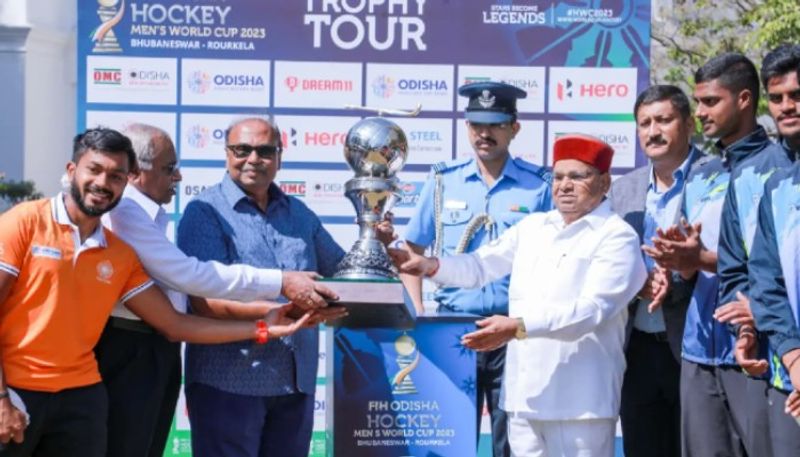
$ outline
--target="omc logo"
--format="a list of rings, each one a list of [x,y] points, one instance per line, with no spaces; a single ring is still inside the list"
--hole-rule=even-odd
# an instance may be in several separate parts
[[[95,68],[93,71],[93,83],[99,85],[121,85],[122,81],[122,72],[120,68]]]
[[[305,197],[306,193],[306,181],[280,181],[279,188],[286,194],[292,196],[301,197]]]
[[[206,93],[210,89],[211,85],[211,78],[209,74],[205,72],[200,70],[196,70],[190,74],[188,81],[188,85],[191,91],[195,93],[201,94]]]

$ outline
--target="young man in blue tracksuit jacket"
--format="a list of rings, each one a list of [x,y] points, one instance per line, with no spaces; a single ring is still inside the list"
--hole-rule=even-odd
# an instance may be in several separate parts
[[[792,365],[800,351],[792,350],[800,347],[800,341],[798,337],[796,287],[792,286],[798,280],[798,271],[793,268],[797,251],[790,250],[798,243],[797,232],[792,230],[792,223],[800,196],[797,185],[798,167],[796,163],[791,168],[784,165],[767,181],[759,204],[757,225],[746,269],[750,282],[750,304],[758,333],[768,337],[769,387],[767,391],[769,437],[772,444],[773,456],[800,456],[800,431],[796,422],[785,411],[788,396],[800,386],[800,371],[790,377],[790,367],[796,370],[800,367]],[[795,161],[800,151],[800,86],[797,72],[800,67],[800,46],[780,46],[765,56],[762,67],[762,82],[767,93],[769,111],[776,123],[781,138],[778,143],[783,154]],[[751,343],[757,341],[752,331],[743,326],[739,328],[739,345],[748,347],[743,364],[759,363],[754,357],[756,350]]]
[[[715,320],[714,313],[718,304],[719,279],[717,275],[717,256],[719,233],[728,221],[721,218],[731,176],[743,161],[764,151],[770,144],[764,131],[754,122],[759,90],[758,74],[752,62],[743,55],[730,53],[714,57],[696,72],[694,97],[697,103],[695,114],[702,124],[705,136],[717,139],[716,147],[720,154],[697,162],[687,180],[684,197],[684,214],[686,222],[682,236],[676,229],[669,230],[655,242],[651,253],[662,266],[676,270],[686,279],[696,276],[696,284],[688,307],[682,349],[681,384],[681,429],[682,451],[684,457],[716,455],[737,456],[771,454],[766,431],[766,405],[762,396],[752,395],[756,388],[751,380],[742,374],[733,356],[734,337],[725,324]]]

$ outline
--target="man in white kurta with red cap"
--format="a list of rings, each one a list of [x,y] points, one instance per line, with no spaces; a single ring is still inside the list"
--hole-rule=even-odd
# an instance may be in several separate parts
[[[391,250],[391,255],[401,271],[425,276],[440,284],[474,289],[510,273],[509,316],[494,315],[477,322],[478,330],[463,336],[462,344],[472,349],[486,351],[508,344],[501,407],[509,413],[509,442],[514,456],[574,456],[578,457],[613,456],[615,431],[625,362],[623,348],[628,303],[642,287],[647,275],[641,256],[638,237],[634,230],[611,211],[605,197],[611,182],[609,172],[613,151],[609,145],[595,138],[583,135],[566,135],[554,143],[553,194],[556,210],[529,215],[493,242],[471,253],[441,258],[425,257],[402,250]]]

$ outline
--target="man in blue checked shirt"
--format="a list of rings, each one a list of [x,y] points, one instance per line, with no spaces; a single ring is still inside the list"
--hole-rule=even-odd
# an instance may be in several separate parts
[[[690,173],[686,183],[683,212],[687,222],[660,233],[653,246],[644,249],[660,266],[679,272],[684,279],[697,278],[687,313],[682,350],[681,383],[681,428],[682,454],[686,457],[714,455],[740,456],[771,455],[766,428],[766,405],[763,399],[764,383],[749,378],[742,373],[733,356],[734,337],[725,324],[715,320],[714,314],[719,302],[719,280],[716,274],[718,242],[721,227],[730,221],[721,219],[731,173],[735,172],[744,160],[759,153],[770,145],[765,133],[754,121],[759,92],[758,74],[752,62],[741,54],[727,53],[711,59],[696,72],[694,98],[697,103],[695,114],[700,121],[706,137],[718,139],[715,146],[721,155],[697,162]]]
[[[318,330],[313,328],[300,330],[290,337],[276,338],[261,346],[245,344],[188,345],[186,352],[186,398],[192,430],[193,455],[197,457],[295,457],[308,455],[313,423],[313,410],[318,360]],[[178,245],[185,253],[205,261],[213,260],[226,264],[240,263],[261,268],[317,272],[330,277],[345,253],[322,225],[317,216],[299,199],[285,195],[274,182],[281,163],[280,133],[274,123],[260,118],[247,118],[235,122],[226,132],[226,174],[222,181],[199,194],[186,208],[178,229]],[[192,312],[239,319],[264,314],[270,305],[259,302],[245,304],[191,297]],[[302,306],[303,297],[293,300]]]
[[[790,167],[784,162],[766,183],[757,213],[758,221],[747,264],[736,271],[749,273],[750,296],[749,304],[755,319],[755,329],[746,322],[739,327],[737,347],[742,347],[742,354],[737,354],[744,366],[749,365],[763,372],[769,364],[767,397],[769,436],[775,456],[800,456],[800,437],[795,420],[785,412],[788,407],[796,417],[800,410],[798,402],[786,401],[790,398],[797,400],[797,389],[800,384],[800,370],[793,363],[798,355],[797,298],[792,285],[797,281],[798,273],[793,267],[796,253],[797,233],[793,222],[797,208],[797,165]],[[797,73],[800,68],[800,47],[784,45],[777,48],[765,56],[761,69],[762,82],[767,93],[769,111],[776,123],[780,135],[779,146],[785,162],[797,159],[800,148],[800,86]],[[756,354],[765,345],[758,335],[766,335],[769,341],[766,361],[756,359]],[[741,296],[739,300],[747,306],[749,297]]]
[[[496,238],[531,212],[547,211],[552,208],[549,173],[542,168],[511,156],[508,147],[521,128],[517,120],[516,100],[527,95],[524,91],[508,84],[493,82],[467,84],[459,89],[459,95],[470,98],[465,113],[469,139],[475,153],[473,157],[434,165],[431,175],[422,190],[414,213],[407,226],[405,237],[408,246],[421,255],[427,247],[433,247],[434,255],[450,255],[472,251]],[[479,423],[485,398],[491,418],[493,453],[495,457],[511,455],[508,444],[506,414],[498,408],[505,358],[505,347],[477,355],[478,376],[477,383],[477,415]],[[509,278],[505,277],[479,289],[441,288],[434,293],[440,310],[466,312],[486,316],[497,314],[507,315]],[[423,313],[421,277],[403,277],[404,283],[418,311]]]

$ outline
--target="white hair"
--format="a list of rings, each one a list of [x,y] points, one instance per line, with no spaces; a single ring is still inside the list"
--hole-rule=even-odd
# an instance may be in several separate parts
[[[157,127],[148,124],[134,123],[126,127],[123,133],[130,139],[134,151],[136,155],[138,166],[141,170],[151,170],[156,151],[154,142],[153,140],[159,137],[170,139],[169,135],[163,130]]]

